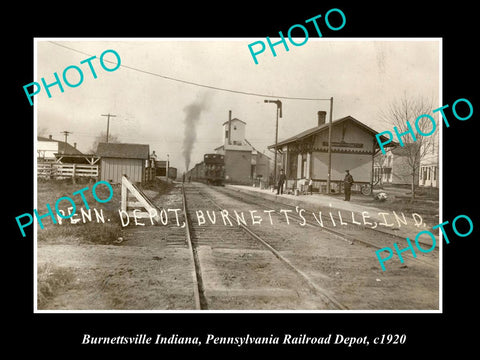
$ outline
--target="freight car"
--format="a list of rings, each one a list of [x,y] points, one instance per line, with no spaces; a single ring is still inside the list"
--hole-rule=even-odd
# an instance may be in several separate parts
[[[186,176],[189,182],[190,181],[203,181],[204,175],[204,169],[205,165],[203,161],[201,163],[197,163],[194,167],[187,172]]]

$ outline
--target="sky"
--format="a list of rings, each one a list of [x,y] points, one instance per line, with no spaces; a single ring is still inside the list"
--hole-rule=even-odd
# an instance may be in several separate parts
[[[203,154],[211,152],[223,143],[223,123],[228,120],[229,109],[234,117],[246,122],[246,138],[261,153],[275,141],[276,105],[264,103],[264,99],[275,100],[277,96],[322,99],[333,97],[333,120],[350,115],[379,132],[392,129],[392,125],[385,122],[380,115],[390,104],[405,95],[428,98],[440,106],[441,41],[437,39],[345,39],[311,38],[302,46],[289,46],[288,53],[281,45],[275,47],[276,57],[268,50],[258,56],[259,65],[255,65],[247,44],[263,39],[248,38],[182,39],[169,38],[147,39],[95,39],[56,39],[38,38],[36,42],[36,65],[34,81],[40,82],[44,77],[47,84],[54,82],[54,71],[61,77],[65,68],[73,64],[82,70],[84,78],[78,87],[67,87],[63,81],[64,93],[56,85],[50,88],[52,97],[48,98],[44,88],[34,98],[38,135],[52,135],[54,139],[64,140],[63,131],[69,131],[68,142],[72,145],[75,141],[79,150],[88,154],[96,137],[107,129],[107,118],[101,115],[109,113],[117,116],[110,119],[109,132],[124,143],[148,144],[161,160],[170,159],[171,164],[181,172],[185,170],[185,147],[192,147],[190,168],[203,159]],[[330,104],[328,100],[298,100],[282,98],[283,117],[279,121],[278,138],[282,140],[317,125],[317,111],[322,110],[329,112]],[[121,65],[117,70],[109,72],[102,69],[99,59],[104,50],[115,50],[121,58]],[[107,52],[105,66],[113,69],[116,60],[112,53]],[[93,55],[97,56],[91,63],[97,75],[94,79],[87,63],[79,63]],[[69,70],[67,78],[72,84],[79,81],[75,70]],[[195,136],[186,136],[185,126],[195,131]],[[203,87],[199,85],[231,90],[227,91]],[[170,79],[182,80],[190,83],[178,82]]]

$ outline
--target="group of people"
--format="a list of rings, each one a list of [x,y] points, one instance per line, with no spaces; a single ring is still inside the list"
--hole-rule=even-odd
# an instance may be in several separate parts
[[[353,177],[350,173],[349,170],[345,170],[346,174],[343,182],[344,188],[344,192],[345,196],[344,201],[350,201],[351,195],[351,188],[354,182]],[[277,195],[283,194],[283,189],[287,179],[285,173],[283,169],[281,169],[280,174],[277,180]],[[313,188],[313,180],[310,178],[307,183],[303,184],[308,186],[306,192],[312,194]]]

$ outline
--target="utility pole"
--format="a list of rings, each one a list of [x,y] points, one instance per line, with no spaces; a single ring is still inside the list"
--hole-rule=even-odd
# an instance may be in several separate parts
[[[63,133],[65,137],[63,149],[63,152],[64,154],[67,148],[67,138],[70,133],[71,135],[71,132],[67,131],[64,131],[60,133]],[[59,149],[58,149],[60,153],[60,144],[58,144]]]
[[[67,138],[70,133],[71,135],[71,132],[67,131],[63,131],[62,133],[64,134],[65,138],[65,143],[67,143]]]
[[[330,194],[331,173],[331,149],[332,123],[333,103],[333,97],[331,97],[330,100],[330,111],[329,118],[328,139],[328,171],[327,184],[327,188],[326,190],[327,194]]]
[[[276,184],[277,178],[277,154],[278,134],[278,121],[279,117],[282,118],[282,104],[280,100],[264,100],[264,103],[274,103],[277,105],[276,120],[275,141],[274,163],[274,181]]]
[[[168,184],[169,180],[169,154],[167,154],[166,169],[166,181]]]
[[[103,114],[100,116],[107,116],[107,128],[106,139],[106,143],[108,143],[109,133],[109,121],[110,117],[116,117],[116,115],[113,115],[109,113],[107,114]]]
[[[233,111],[229,110],[228,127],[228,143],[226,144],[231,145],[231,124],[232,116],[232,112]]]

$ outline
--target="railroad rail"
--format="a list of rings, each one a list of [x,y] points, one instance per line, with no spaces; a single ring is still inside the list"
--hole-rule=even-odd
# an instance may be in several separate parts
[[[199,260],[196,251],[193,246],[191,238],[190,223],[187,214],[187,203],[185,194],[184,185],[182,185],[182,189],[183,211],[185,219],[185,230],[187,245],[189,250],[191,261],[193,265],[192,272],[192,278],[194,286],[194,295],[195,309],[200,310],[206,307],[206,302],[203,289],[203,285],[201,275],[201,270]]]
[[[355,243],[360,243],[366,246],[378,249],[384,248],[385,244],[374,243],[372,237],[367,235],[362,238],[357,235],[356,236],[338,230],[323,226],[315,222],[310,222],[306,221],[304,226],[308,226],[318,228],[322,231],[330,233],[334,235],[338,238],[350,244]],[[216,189],[221,193],[230,197],[265,209],[270,211],[275,210],[261,202],[274,203],[274,201],[269,199],[259,198],[253,195],[242,192],[235,193],[222,189]],[[380,229],[367,227],[363,225],[355,225],[358,229],[368,233],[369,232],[376,235],[381,234],[383,237],[388,236],[393,244],[394,240],[400,241],[404,241],[405,237]],[[303,219],[299,216],[295,214],[295,206],[282,203],[282,209],[288,209],[292,210],[288,216],[293,219],[303,222]],[[410,260],[432,267],[437,267],[437,264],[417,258],[409,257]],[[341,219],[331,212],[330,216],[340,223]],[[436,247],[429,255],[435,254],[438,257],[438,248]],[[418,242],[427,246],[431,246],[431,244],[427,244],[421,241]],[[304,210],[310,211],[308,208]],[[280,221],[286,221],[281,219]]]
[[[184,264],[178,274],[179,288],[174,290],[171,300],[173,307],[179,289],[183,300],[179,304],[179,309],[214,310],[281,310],[396,309],[438,309],[439,272],[422,262],[410,262],[411,256],[406,259],[406,265],[396,260],[388,271],[381,271],[371,247],[355,238],[372,237],[371,242],[375,245],[389,241],[378,236],[375,240],[371,233],[348,227],[354,237],[341,233],[341,229],[323,228],[307,217],[308,225],[301,227],[297,225],[293,212],[289,213],[290,223],[286,221],[285,215],[280,213],[276,202],[198,183],[188,183],[183,186],[179,183],[171,194],[155,198],[151,201],[158,209],[169,210],[162,213],[162,221],[150,225],[150,220],[143,220],[146,226],[132,226],[124,229],[124,242],[132,246],[144,246],[156,252],[166,252]],[[268,220],[264,214],[262,224],[249,222],[250,210],[255,209],[257,214],[262,214],[262,207],[270,211]],[[243,213],[247,221],[244,226],[238,219]],[[222,218],[222,212],[228,213],[228,220]]]
[[[193,222],[191,218],[193,212],[196,205],[204,206],[209,203],[214,209],[222,210],[222,207],[212,199],[206,196],[203,192],[196,189],[190,192],[186,190],[184,185],[182,189],[184,208],[184,214],[186,221],[187,244],[191,252],[191,258],[194,265],[194,275],[193,275],[195,291],[195,302],[198,309],[207,310],[210,308],[209,299],[209,295],[204,282],[204,264],[202,264],[201,247],[218,246],[234,250],[240,250],[244,251],[248,254],[249,251],[259,251],[259,249],[265,249],[274,256],[284,269],[294,274],[297,279],[301,279],[304,285],[308,288],[309,292],[313,292],[329,309],[346,310],[349,308],[340,302],[329,292],[320,286],[301,270],[272,246],[266,239],[242,224],[232,227],[222,227],[213,225],[200,227]],[[234,293],[240,296],[243,291],[248,294],[249,290],[236,289],[227,291],[227,295]],[[232,222],[236,222],[230,214],[228,216]],[[262,290],[257,288],[256,293],[262,293]],[[265,290],[264,294],[268,294],[270,290]],[[208,268],[205,272],[211,272]]]

